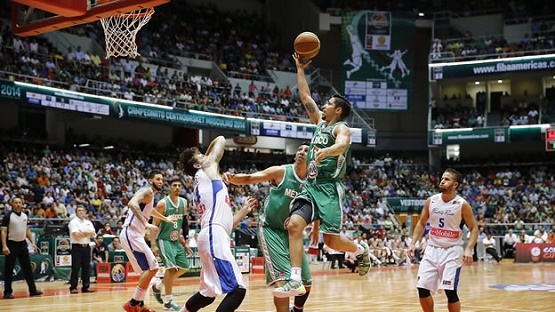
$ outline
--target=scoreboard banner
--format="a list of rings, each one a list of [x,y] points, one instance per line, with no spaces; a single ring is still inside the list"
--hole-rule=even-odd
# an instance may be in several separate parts
[[[555,68],[555,56],[551,55],[537,55],[533,56],[516,57],[505,59],[478,60],[446,63],[433,63],[428,65],[429,69],[430,81],[435,81],[444,79],[461,78],[475,78],[479,76],[484,76],[491,75],[498,76],[502,74],[512,74],[520,72],[534,72],[547,71],[552,72]]]
[[[413,40],[415,32],[415,20],[411,17],[395,17],[390,12],[376,11],[350,11],[344,16],[342,28],[343,54],[343,73],[342,78],[345,96],[359,109],[390,111],[406,111],[410,109],[412,90],[413,60]]]
[[[514,126],[508,127],[478,128],[448,129],[436,130],[432,130],[428,131],[428,146],[437,146],[453,144],[488,143],[503,143],[526,142],[530,142],[543,140],[545,134],[546,146],[546,151],[549,146],[548,142],[551,142],[551,146],[555,147],[555,130],[552,134],[548,125],[539,125]]]

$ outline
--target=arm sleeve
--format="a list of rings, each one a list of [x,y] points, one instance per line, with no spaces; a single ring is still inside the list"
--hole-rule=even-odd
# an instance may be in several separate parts
[[[12,212],[8,212],[3,218],[1,223],[1,227],[4,227],[9,228],[10,218]]]

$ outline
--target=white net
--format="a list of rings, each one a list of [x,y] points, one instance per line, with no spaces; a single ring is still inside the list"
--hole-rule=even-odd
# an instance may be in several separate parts
[[[101,19],[101,23],[104,29],[106,46],[106,58],[112,57],[128,56],[134,58],[139,55],[136,43],[136,36],[138,32],[151,18],[154,12],[154,8],[143,8],[128,13],[116,15]]]

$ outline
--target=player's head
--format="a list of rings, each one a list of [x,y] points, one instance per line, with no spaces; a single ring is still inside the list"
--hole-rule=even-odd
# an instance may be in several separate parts
[[[148,176],[149,184],[158,192],[162,189],[163,185],[163,176],[161,172],[157,170],[154,170],[150,172]]]
[[[294,162],[298,164],[306,164],[306,156],[308,152],[309,148],[309,143],[305,141],[300,144],[297,150],[294,158]]]
[[[450,168],[449,168],[444,171],[444,172],[441,178],[440,187],[443,191],[447,191],[456,190],[458,187],[462,182],[462,177],[461,173],[454,169]]]
[[[17,197],[11,199],[11,203],[12,209],[16,211],[17,212],[21,211],[21,210],[23,206],[23,200],[21,198]]]
[[[180,194],[183,187],[183,184],[181,180],[177,178],[173,178],[175,179],[170,180],[169,184],[170,192],[173,193],[177,193],[174,195],[178,195]]]
[[[335,111],[333,112],[339,113],[339,120],[343,120],[349,116],[351,112],[351,104],[347,98],[339,94],[334,94],[328,101],[327,105],[329,106],[328,109],[331,108]]]
[[[192,147],[186,149],[180,154],[178,164],[178,168],[186,174],[190,176],[194,176],[196,172],[200,168],[199,164],[201,164],[201,157],[202,155],[200,151],[197,147]]]

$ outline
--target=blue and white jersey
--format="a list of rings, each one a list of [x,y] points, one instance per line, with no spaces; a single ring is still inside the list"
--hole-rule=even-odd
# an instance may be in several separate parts
[[[203,229],[210,225],[219,225],[224,228],[227,233],[230,234],[233,226],[233,212],[231,206],[227,187],[222,180],[211,180],[201,168],[196,173],[194,179],[194,196],[193,203],[199,212],[201,227]]]
[[[127,227],[138,233],[145,233],[145,226],[137,218],[133,212],[132,209],[128,209],[127,216],[123,225],[125,227]],[[154,208],[154,195],[151,200],[148,204],[140,203],[139,206],[142,212],[144,219],[148,221],[150,219],[152,211]]]

